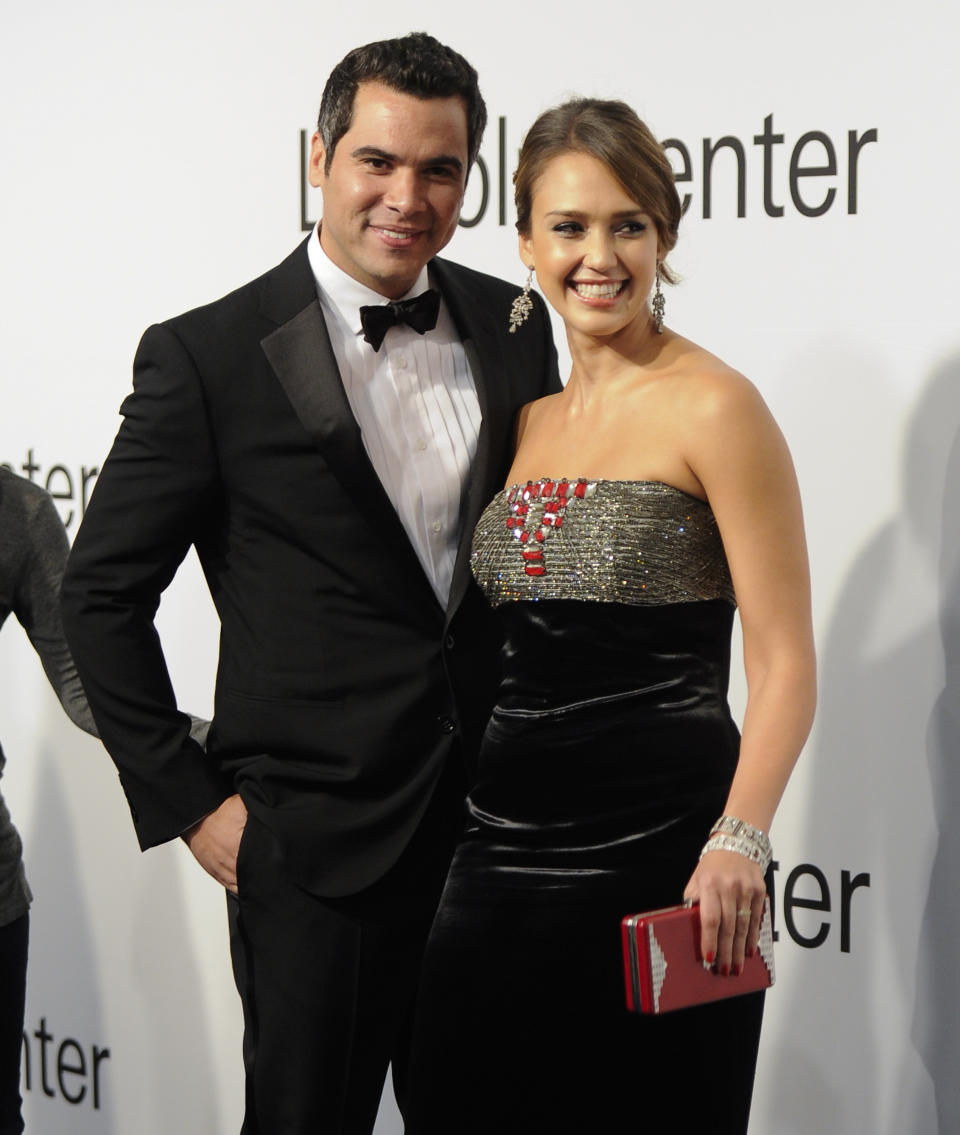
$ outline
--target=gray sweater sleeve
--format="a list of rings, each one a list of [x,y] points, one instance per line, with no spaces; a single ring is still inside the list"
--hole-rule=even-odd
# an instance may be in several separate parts
[[[60,584],[69,548],[67,537],[53,501],[47,494],[17,478],[22,487],[22,511],[17,509],[24,524],[4,525],[0,537],[0,558],[19,553],[22,558],[12,597],[12,610],[28,635],[41,661],[47,676],[67,713],[76,725],[94,736],[99,735],[63,634],[59,611]],[[19,549],[4,546],[11,539],[18,540]]]

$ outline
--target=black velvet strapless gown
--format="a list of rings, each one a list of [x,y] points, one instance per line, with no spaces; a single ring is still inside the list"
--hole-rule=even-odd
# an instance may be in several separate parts
[[[425,956],[406,1110],[408,1135],[572,1135],[653,1129],[741,1133],[746,1130],[763,1004],[761,993],[650,1019],[625,1010],[619,923],[623,915],[679,902],[712,823],[721,814],[738,756],[739,737],[726,703],[734,591],[710,506],[666,484],[634,481],[543,482],[504,491],[486,508],[474,536],[474,575],[505,625],[504,678],[480,754],[477,779],[468,799],[468,828],[455,856]]]

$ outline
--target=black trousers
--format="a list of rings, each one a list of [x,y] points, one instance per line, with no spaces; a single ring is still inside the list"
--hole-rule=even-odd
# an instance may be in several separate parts
[[[251,814],[242,840],[238,865],[239,898],[228,896],[233,968],[244,1009],[245,1117],[241,1135],[369,1135],[373,1128],[388,1065],[392,1063],[395,1093],[402,1111],[414,1000],[421,957],[462,820],[464,788],[460,770],[447,769],[414,839],[390,872],[366,890],[344,898],[326,899],[306,892],[291,882],[284,868],[281,850],[271,832]]]
[[[25,914],[0,929],[0,1135],[20,1135],[24,1128],[21,1112],[21,1099],[19,1087],[24,1017],[29,923],[29,915]]]

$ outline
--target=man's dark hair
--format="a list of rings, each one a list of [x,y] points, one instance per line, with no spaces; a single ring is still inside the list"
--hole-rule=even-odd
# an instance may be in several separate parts
[[[317,125],[325,150],[325,172],[329,173],[336,145],[350,127],[356,91],[362,82],[380,82],[398,92],[424,99],[458,97],[463,100],[468,127],[468,170],[477,157],[487,119],[485,103],[479,90],[477,72],[462,56],[426,33],[416,32],[398,38],[371,43],[350,51],[330,74],[323,93]]]

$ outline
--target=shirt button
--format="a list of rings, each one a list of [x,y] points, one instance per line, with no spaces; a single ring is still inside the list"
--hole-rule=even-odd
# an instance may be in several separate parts
[[[455,730],[455,723],[449,717],[443,716],[437,719],[442,733],[447,734],[452,734]]]
[[[395,360],[397,367],[404,370],[407,366],[407,361],[406,356],[398,355]]]
[[[415,445],[415,449],[420,452],[426,451],[427,446],[427,442],[423,439],[419,439]]]
[[[432,526],[434,533],[441,533],[443,525],[441,521],[435,521]]]

